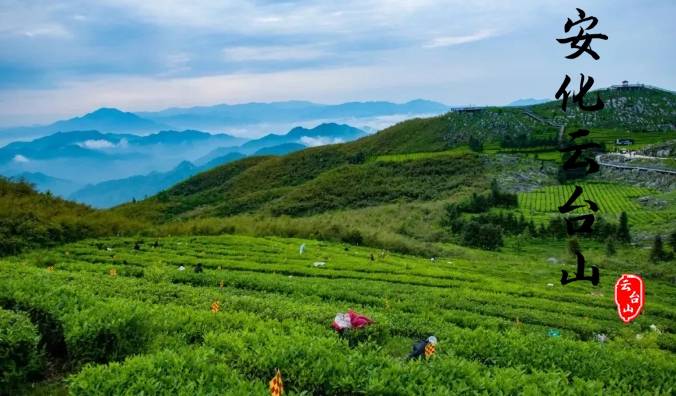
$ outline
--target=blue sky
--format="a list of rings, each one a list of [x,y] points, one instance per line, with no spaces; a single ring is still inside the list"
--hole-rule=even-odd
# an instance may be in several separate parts
[[[0,0],[0,125],[33,124],[81,114],[106,105],[130,111],[156,110],[168,107],[297,99],[329,103],[357,100],[405,101],[421,97],[451,104],[504,104],[519,97],[552,97],[567,72],[575,78],[580,71],[593,76],[601,87],[627,79],[676,90],[675,1],[598,1],[570,2],[539,0],[501,1],[358,0],[326,1],[73,0]],[[576,18],[576,5],[600,19],[593,32],[606,33],[610,39],[592,44],[602,58],[597,62],[586,56],[571,61],[563,58],[572,51],[554,40],[565,35],[563,25],[567,17]]]

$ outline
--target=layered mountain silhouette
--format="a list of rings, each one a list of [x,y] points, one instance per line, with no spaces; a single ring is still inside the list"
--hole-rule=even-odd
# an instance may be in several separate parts
[[[311,129],[300,127],[292,128],[287,134],[269,134],[257,139],[251,140],[238,147],[218,147],[203,157],[197,160],[196,163],[200,164],[231,152],[238,152],[249,155],[281,155],[293,152],[306,147],[317,146],[351,141],[367,135],[363,130],[345,124],[325,123]]]
[[[82,184],[69,180],[52,177],[40,172],[24,172],[10,177],[10,180],[17,181],[23,180],[32,184],[41,192],[45,192],[49,191],[56,195],[64,197],[68,196],[82,187]]]
[[[230,153],[224,156],[216,158],[199,167],[188,161],[184,161],[168,172],[152,172],[146,175],[141,175],[115,180],[111,180],[86,186],[68,195],[70,199],[99,208],[106,208],[137,199],[143,199],[169,187],[202,171],[243,158],[241,153]]]
[[[260,156],[278,156],[287,154],[304,149],[308,146],[297,143],[285,143],[275,146],[262,148],[256,151],[253,155]]]
[[[349,118],[361,118],[393,115],[438,114],[447,111],[450,107],[441,103],[419,99],[400,104],[385,101],[351,102],[332,105],[320,104],[304,101],[292,101],[265,103],[253,103],[229,105],[225,104],[185,108],[173,108],[156,112],[141,112],[136,114],[142,117],[159,123],[172,125],[179,128],[195,128],[211,130],[233,126],[264,123],[287,123],[292,122],[299,123],[312,120],[335,120]]]
[[[247,155],[266,156],[283,155],[312,146],[351,141],[367,134],[349,125],[322,124],[314,128],[294,128],[286,134],[270,134],[250,142],[225,134],[212,134],[194,130],[178,131],[163,131],[148,135],[102,133],[97,131],[60,132],[28,142],[14,142],[0,149],[0,173],[31,182],[41,191],[50,191],[55,194],[97,207],[108,207],[152,195],[202,171],[242,158]],[[164,171],[157,170],[159,166],[170,170]]]
[[[258,139],[250,141],[240,146],[217,148],[206,155],[193,162],[184,161],[168,172],[152,172],[148,174],[107,181],[87,186],[71,194],[68,198],[97,207],[110,207],[136,199],[141,199],[154,194],[198,173],[242,158],[247,155],[262,156],[275,156],[284,155],[301,150],[309,146],[316,146],[333,143],[347,142],[368,135],[363,131],[348,125],[330,124],[323,124],[311,129],[296,127],[284,135],[270,134]],[[203,138],[204,133],[192,131],[182,133],[197,139]],[[141,139],[145,142],[157,140],[163,134],[157,134]],[[175,135],[169,141],[175,142],[179,140]],[[168,141],[164,139],[159,141]]]
[[[101,108],[83,116],[55,122],[49,125],[11,128],[0,130],[0,141],[24,139],[51,134],[58,132],[80,131],[95,130],[104,133],[129,133],[140,134],[156,132],[165,129],[173,129],[167,125],[143,118],[135,114],[112,108]]]
[[[450,107],[441,103],[419,99],[399,104],[385,101],[353,102],[328,105],[302,101],[294,101],[263,103],[230,104],[184,108],[174,108],[153,112],[127,112],[113,108],[102,108],[82,116],[58,121],[48,125],[22,126],[0,129],[0,144],[21,140],[24,141],[58,132],[87,131],[95,130],[104,133],[129,133],[139,135],[154,133],[164,130],[200,130],[218,133],[236,128],[250,131],[254,130],[258,133],[275,129],[281,130],[289,128],[294,125],[318,124],[323,122],[343,120],[352,124],[361,120],[371,120],[364,123],[364,130],[379,129],[388,125],[366,125],[378,117],[389,116],[397,116],[402,119],[417,115],[429,115],[438,114],[448,111]]]

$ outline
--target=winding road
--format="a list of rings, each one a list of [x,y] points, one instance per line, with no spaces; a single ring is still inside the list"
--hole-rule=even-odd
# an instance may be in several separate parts
[[[621,169],[635,169],[641,171],[648,171],[661,173],[665,174],[676,175],[676,170],[671,170],[659,168],[655,168],[640,166],[617,164],[603,161],[601,158],[604,155],[597,155],[595,158],[599,165],[609,167]],[[640,158],[655,159],[659,159],[659,157],[652,157],[640,155],[620,154],[610,154],[621,156],[627,158]]]

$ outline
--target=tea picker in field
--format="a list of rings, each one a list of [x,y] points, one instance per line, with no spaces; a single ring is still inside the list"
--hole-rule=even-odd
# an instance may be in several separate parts
[[[437,339],[435,336],[431,336],[424,340],[421,340],[414,344],[412,352],[408,356],[409,359],[415,359],[419,358],[423,356],[430,357],[434,352],[437,343]]]
[[[203,264],[199,263],[195,266],[194,271],[196,273],[202,273],[203,271],[202,265]]]
[[[357,313],[350,309],[347,313],[338,313],[335,318],[331,326],[338,332],[342,334],[343,330],[356,328],[357,329],[362,328],[373,323],[373,320],[363,315]]]

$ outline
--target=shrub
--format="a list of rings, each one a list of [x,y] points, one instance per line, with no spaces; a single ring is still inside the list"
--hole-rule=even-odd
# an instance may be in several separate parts
[[[124,363],[112,363],[106,366],[88,366],[69,380],[69,391],[73,394],[104,395],[123,394],[172,395],[226,395],[265,394],[267,389],[266,384],[261,381],[248,381],[226,365],[221,357],[210,348],[199,348],[176,351],[165,350],[151,355],[139,356],[127,359]]]
[[[503,245],[502,228],[491,224],[481,224],[471,220],[463,229],[462,242],[467,246],[476,247],[487,250],[496,250]]]
[[[500,191],[497,181],[494,178],[491,182],[491,206],[506,207],[518,207],[518,199],[516,194],[508,193]]]
[[[75,313],[75,318],[69,320],[67,316],[64,320],[72,324],[65,334],[66,339],[69,349],[69,357],[75,365],[88,362],[104,362],[120,360],[129,355],[143,352],[147,341],[150,336],[148,330],[148,315],[147,311],[135,305],[131,306],[127,303],[111,300],[105,303],[95,304],[89,309]],[[116,320],[110,320],[111,316]]]
[[[108,235],[114,235],[122,232],[126,234],[135,233],[146,227],[142,223],[108,212],[94,210],[86,206],[56,198],[50,195],[36,192],[31,185],[22,182],[16,183],[0,177],[0,256],[17,254],[28,249],[53,246],[86,238]]]
[[[36,326],[32,324],[27,315],[6,310],[0,309],[0,388],[4,390],[14,389],[37,375],[42,365],[42,354],[39,347],[40,337]]]
[[[359,245],[363,244],[363,238],[361,233],[357,230],[352,229],[341,237],[342,242],[348,243],[354,245]]]

